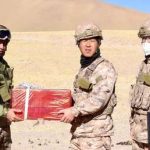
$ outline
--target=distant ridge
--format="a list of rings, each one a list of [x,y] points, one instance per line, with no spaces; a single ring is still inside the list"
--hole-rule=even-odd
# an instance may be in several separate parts
[[[103,1],[91,0],[53,0],[55,1],[49,0],[1,0],[1,4],[0,15],[1,24],[8,26],[12,31],[34,31],[69,30],[74,30],[77,24],[91,20],[96,23],[101,25],[102,29],[138,29],[141,24],[150,17],[150,14],[140,12],[130,9],[128,9],[113,5],[104,3]]]

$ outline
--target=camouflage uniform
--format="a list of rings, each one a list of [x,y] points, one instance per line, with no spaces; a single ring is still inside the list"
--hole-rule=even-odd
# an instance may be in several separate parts
[[[113,121],[111,115],[113,111],[113,109],[116,104],[115,85],[117,77],[117,74],[113,66],[110,62],[106,60],[101,57],[100,57],[95,60],[88,66],[84,68],[80,68],[79,72],[76,76],[74,83],[74,88],[73,97],[74,103],[73,110],[78,117],[77,116],[73,122],[72,121],[72,126],[71,130],[72,136],[71,142],[70,149],[77,150],[110,150],[111,148],[111,140],[110,136],[113,135]],[[89,87],[88,89],[86,88]]]
[[[144,146],[148,146],[148,139],[147,120],[147,113],[150,109],[150,57],[145,56],[147,57],[146,58],[142,63],[139,70],[136,82],[137,83],[133,85],[132,84],[130,93],[131,111],[130,125],[131,129],[131,137],[133,141],[132,148],[134,150],[144,150]],[[139,34],[138,34],[140,38],[144,38],[145,37],[150,36],[150,28],[149,31],[146,26],[142,26],[140,29]],[[148,30],[149,32],[147,32]]]
[[[11,138],[10,127],[10,123],[6,117],[6,115],[10,106],[11,91],[12,87],[12,80],[13,74],[12,76],[13,69],[11,69],[5,60],[1,57],[0,60],[0,150],[9,150],[11,145]],[[0,40],[9,40],[7,41],[8,43],[10,39],[10,34],[9,30],[5,27],[0,25]],[[9,37],[6,36],[8,36],[9,34]]]

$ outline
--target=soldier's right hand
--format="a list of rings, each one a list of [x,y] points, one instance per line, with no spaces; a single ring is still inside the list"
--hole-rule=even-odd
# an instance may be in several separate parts
[[[21,121],[23,120],[15,114],[18,113],[22,113],[22,111],[18,109],[9,109],[8,113],[7,114],[7,118],[10,122],[14,122]]]

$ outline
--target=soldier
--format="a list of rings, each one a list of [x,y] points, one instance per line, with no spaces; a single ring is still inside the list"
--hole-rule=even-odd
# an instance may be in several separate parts
[[[80,61],[81,67],[75,79],[74,84],[74,90],[72,95],[73,97],[74,103],[73,107],[59,111],[59,113],[63,113],[63,117],[61,119],[62,122],[68,123],[72,124],[71,132],[72,134],[72,138],[70,142],[70,150],[111,150],[111,137],[113,134],[113,121],[111,115],[116,104],[115,85],[117,77],[117,74],[112,64],[107,60],[101,57],[100,52],[100,47],[102,38],[103,39],[101,31],[99,27],[92,23],[87,24],[79,25],[75,33],[75,39],[81,53],[81,57]]]
[[[130,94],[131,110],[130,126],[131,128],[132,148],[134,150],[150,150],[150,146],[148,143],[148,137],[147,118],[147,113],[150,109],[150,21],[148,21],[141,27],[138,34],[139,38],[141,38],[141,42],[145,56],[145,60],[143,60],[140,66],[136,80],[136,84],[132,85],[131,88]]]
[[[10,125],[12,121],[17,121],[22,120],[16,116],[15,113],[19,113],[21,112],[20,110],[12,109],[10,107],[11,91],[12,87],[13,69],[9,67],[9,66],[5,60],[3,58],[7,49],[7,46],[11,38],[11,34],[9,30],[5,26],[1,25],[0,26],[0,150],[10,150],[11,148],[11,140]]]

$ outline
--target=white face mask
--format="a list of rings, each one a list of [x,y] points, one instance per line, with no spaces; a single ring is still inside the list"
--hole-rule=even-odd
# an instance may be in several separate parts
[[[142,43],[142,45],[145,55],[146,56],[150,55],[150,43],[146,42]]]

